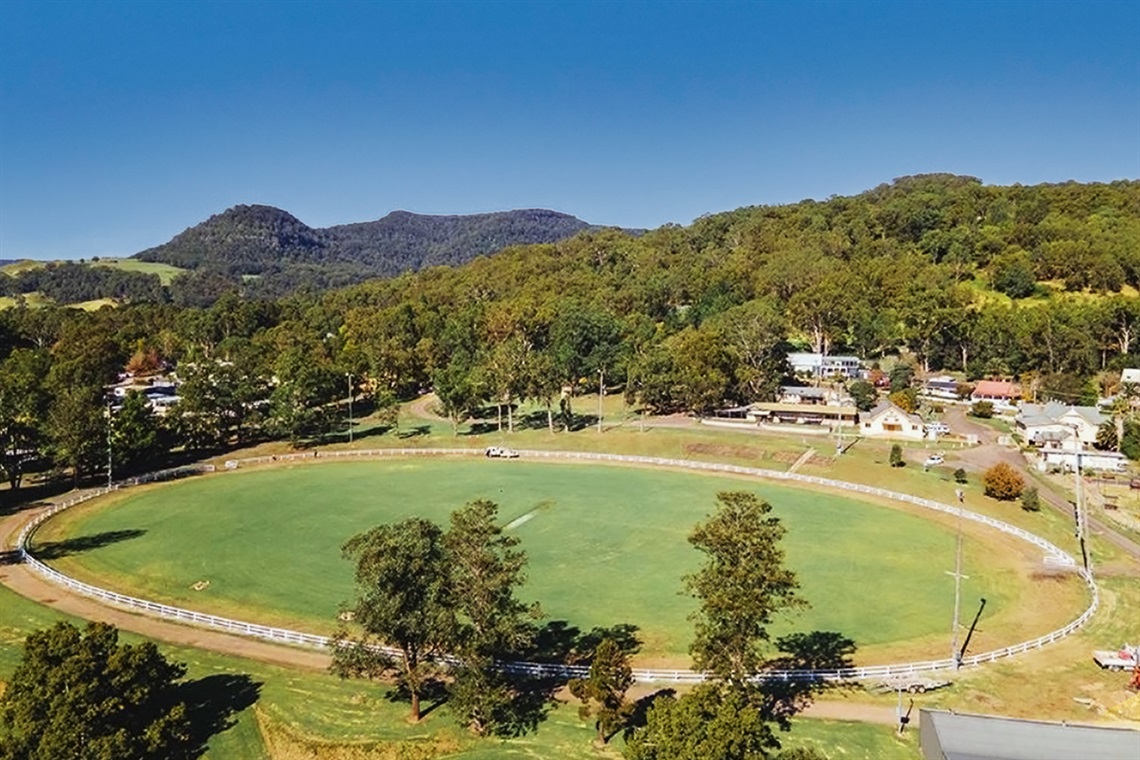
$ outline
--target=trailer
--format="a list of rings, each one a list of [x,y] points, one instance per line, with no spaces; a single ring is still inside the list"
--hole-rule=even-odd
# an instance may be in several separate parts
[[[1131,670],[1140,665],[1140,647],[1125,644],[1116,650],[1097,650],[1093,652],[1093,659],[1101,668],[1113,671]]]
[[[914,676],[904,676],[881,681],[877,686],[878,690],[882,692],[894,692],[923,693],[946,687],[952,684],[951,680]]]

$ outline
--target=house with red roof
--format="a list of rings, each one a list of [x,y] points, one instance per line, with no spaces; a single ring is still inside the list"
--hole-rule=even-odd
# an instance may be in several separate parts
[[[982,380],[977,383],[970,397],[972,402],[987,401],[992,403],[999,408],[1014,408],[1021,395],[1021,389],[1015,382],[1003,380]]]

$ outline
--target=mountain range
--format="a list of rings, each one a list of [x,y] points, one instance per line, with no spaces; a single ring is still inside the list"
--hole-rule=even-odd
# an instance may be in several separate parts
[[[237,205],[179,234],[166,243],[140,252],[131,258],[196,270],[209,270],[230,276],[263,276],[280,274],[292,268],[336,270],[349,279],[394,275],[436,265],[458,265],[509,246],[557,242],[586,230],[599,228],[570,215],[542,209],[519,210],[469,215],[423,215],[399,210],[373,221],[318,228],[310,227],[285,210],[263,205]]]

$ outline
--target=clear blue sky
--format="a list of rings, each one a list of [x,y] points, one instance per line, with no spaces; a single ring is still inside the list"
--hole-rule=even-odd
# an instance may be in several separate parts
[[[599,224],[650,227],[744,206],[853,194],[902,175],[927,172],[967,173],[997,184],[1140,178],[1140,2],[781,3],[670,2],[25,2],[0,0],[0,258],[67,258],[135,254],[238,202],[281,206],[312,226],[371,220],[398,208],[424,213],[468,213],[528,207],[554,208]]]

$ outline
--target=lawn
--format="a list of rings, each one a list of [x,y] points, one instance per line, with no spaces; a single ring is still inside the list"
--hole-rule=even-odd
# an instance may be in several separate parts
[[[560,704],[532,734],[506,742],[474,739],[456,727],[445,706],[432,713],[421,726],[411,726],[404,721],[407,705],[388,701],[385,688],[356,681],[343,681],[327,674],[296,670],[213,653],[162,644],[160,648],[168,658],[188,664],[188,681],[234,676],[249,678],[258,688],[257,703],[236,714],[231,727],[211,738],[205,760],[264,760],[270,756],[263,737],[268,736],[279,758],[302,757],[312,760],[325,760],[431,756],[411,753],[412,747],[422,748],[427,741],[434,742],[443,756],[474,760],[517,757],[532,760],[582,760],[619,757],[618,751],[598,752],[591,747],[592,727],[579,721],[573,704]],[[797,720],[791,733],[780,736],[787,746],[809,745],[824,750],[830,758],[905,760],[916,757],[913,741],[898,741],[888,727],[820,720]],[[23,639],[29,633],[65,619],[82,626],[81,622],[27,600],[0,586],[0,683],[9,677],[19,662]],[[141,638],[124,632],[120,640],[136,644]]]
[[[626,623],[640,627],[646,661],[683,663],[691,626],[692,601],[680,593],[682,576],[696,568],[701,557],[685,540],[693,525],[711,512],[717,491],[745,488],[770,501],[788,529],[784,548],[812,607],[792,621],[781,620],[773,630],[836,630],[873,649],[923,641],[932,656],[944,656],[953,595],[954,533],[945,525],[905,511],[867,504],[844,497],[738,479],[657,470],[517,461],[409,459],[298,465],[226,473],[127,492],[56,518],[37,535],[37,544],[86,537],[96,546],[52,561],[59,569],[129,593],[239,618],[324,632],[332,631],[340,604],[352,597],[351,564],[340,557],[339,547],[347,538],[378,523],[418,514],[444,524],[450,511],[475,497],[498,501],[502,522],[520,538],[531,559],[525,596],[540,602],[548,619],[565,620],[582,629]],[[966,542],[964,599],[987,597],[997,620],[1014,618],[1028,588],[996,559],[989,544],[971,537]]]

